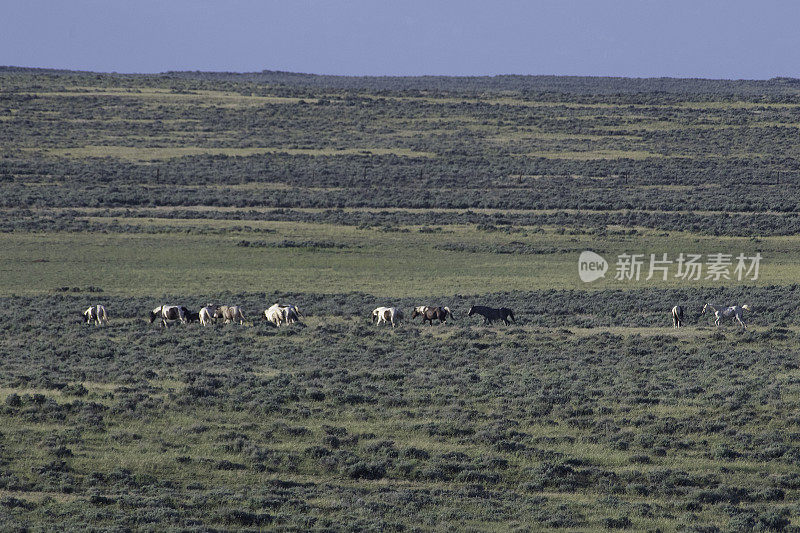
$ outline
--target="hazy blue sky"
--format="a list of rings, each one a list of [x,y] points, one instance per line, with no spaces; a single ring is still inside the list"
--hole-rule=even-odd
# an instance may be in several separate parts
[[[546,74],[736,78],[800,77],[800,1],[624,0],[437,1],[369,0],[346,1],[194,0],[0,0],[0,65],[30,66],[118,72],[158,72],[173,70],[258,71],[266,69],[316,73],[356,75],[419,75]]]

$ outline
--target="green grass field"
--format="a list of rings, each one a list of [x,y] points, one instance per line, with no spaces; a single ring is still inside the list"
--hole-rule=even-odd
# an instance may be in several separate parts
[[[0,269],[7,274],[0,281],[0,293],[25,295],[46,293],[57,287],[96,285],[113,295],[198,294],[221,291],[246,292],[269,290],[323,293],[357,291],[393,297],[426,297],[522,290],[555,289],[664,288],[735,285],[792,284],[800,271],[800,240],[796,237],[742,238],[642,231],[636,235],[570,235],[549,231],[503,234],[478,230],[467,226],[437,226],[433,233],[420,233],[420,227],[404,227],[405,233],[308,223],[155,219],[128,219],[93,217],[91,221],[118,223],[160,233],[101,234],[97,233],[37,233],[0,235],[5,252],[0,259]],[[703,278],[698,281],[676,278],[677,265],[671,264],[666,282],[660,270],[648,281],[650,254],[675,261],[680,253],[696,252],[753,256],[757,252],[763,256],[758,280],[737,282],[733,265],[728,270],[733,282]],[[586,249],[601,253],[610,264],[605,278],[586,285],[578,277],[578,255]],[[644,254],[640,281],[614,279],[618,254]],[[241,240],[278,244],[286,240],[306,244],[301,247],[237,247]],[[522,243],[524,253],[494,253],[487,250]],[[314,243],[334,243],[342,248],[317,248]],[[448,249],[462,245],[467,251]]]

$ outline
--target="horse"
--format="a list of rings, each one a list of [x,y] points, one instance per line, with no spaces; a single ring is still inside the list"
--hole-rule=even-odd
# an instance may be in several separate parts
[[[422,316],[422,322],[428,321],[431,326],[434,319],[438,319],[440,323],[445,323],[448,316],[455,318],[449,307],[445,307],[417,306],[412,313],[411,318],[412,320],[418,316]]]
[[[181,306],[181,310],[182,310],[185,316],[188,323],[200,322],[199,312],[192,312],[187,308],[185,306]]]
[[[214,319],[223,318],[225,324],[237,321],[238,320],[240,324],[243,324],[245,319],[241,307],[237,306],[220,306],[215,309],[213,316]]]
[[[294,305],[290,304],[288,305],[281,305],[280,307],[284,309],[285,320],[289,323],[292,323],[300,321],[300,317],[303,316],[300,312],[299,308]]]
[[[186,325],[187,321],[186,316],[181,306],[173,306],[163,305],[158,307],[157,307],[150,312],[149,321],[151,324],[159,317],[163,327],[168,327],[168,321],[179,320]]]
[[[516,321],[512,310],[505,307],[495,308],[484,306],[478,306],[474,305],[469,308],[468,316],[475,314],[481,315],[484,319],[484,324],[490,324],[495,320],[502,320],[506,326],[510,324],[508,318],[510,317],[516,324]]]
[[[727,318],[731,317],[741,325],[742,329],[746,329],[746,326],[742,319],[744,310],[751,311],[751,307],[746,304],[741,306],[737,305],[725,307],[715,306],[709,303],[706,303],[703,308],[701,314],[705,314],[708,308],[709,309],[714,312],[715,319],[713,324],[717,327],[719,326],[722,318]]]
[[[683,325],[684,319],[684,307],[680,305],[677,305],[672,308],[671,313],[674,328],[679,328]]]
[[[265,310],[262,318],[277,327],[279,327],[283,324],[287,324],[299,321],[301,314],[298,308],[293,305],[283,305],[276,303],[266,310]]]
[[[199,320],[202,326],[206,326],[212,323],[214,314],[216,307],[209,304],[201,309],[198,314],[199,316]]]
[[[378,307],[372,311],[372,320],[377,326],[381,323],[391,323],[392,327],[395,327],[404,317],[403,311],[396,307]]]
[[[87,324],[91,323],[93,319],[96,321],[96,325],[108,324],[108,320],[106,310],[104,306],[98,304],[98,305],[90,307],[82,313],[83,318],[85,319]]]

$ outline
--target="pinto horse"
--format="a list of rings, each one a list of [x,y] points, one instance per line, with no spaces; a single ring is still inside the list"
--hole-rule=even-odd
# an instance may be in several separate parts
[[[417,306],[412,313],[411,318],[412,320],[418,316],[422,316],[422,322],[428,321],[431,326],[434,319],[438,319],[440,323],[445,323],[448,316],[455,318],[449,307],[445,307]]]
[[[149,317],[149,322],[153,323],[156,319],[160,319],[161,325],[164,327],[168,327],[170,321],[180,320],[182,323],[187,324],[187,318],[181,306],[167,305],[163,305],[151,310]]]
[[[751,311],[751,307],[746,304],[741,306],[737,305],[725,307],[715,306],[709,303],[706,303],[703,308],[701,314],[705,314],[709,308],[715,315],[714,325],[718,327],[720,324],[722,318],[731,318],[731,317],[741,325],[742,329],[746,329],[746,326],[742,319],[744,310]]]
[[[516,321],[512,310],[505,307],[495,308],[484,306],[478,306],[474,305],[469,308],[468,316],[475,314],[481,315],[484,319],[484,324],[490,324],[495,320],[502,320],[506,326],[510,324],[508,319],[511,318],[516,324]]]
[[[82,313],[82,314],[88,325],[92,320],[96,321],[96,325],[108,324],[108,320],[106,310],[104,306],[98,304],[98,305],[90,307]]]
[[[404,317],[403,311],[396,307],[378,307],[372,311],[372,320],[377,325],[384,323],[391,323],[392,327],[395,327]]]

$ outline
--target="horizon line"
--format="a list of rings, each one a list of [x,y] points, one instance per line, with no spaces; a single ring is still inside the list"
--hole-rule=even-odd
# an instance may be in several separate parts
[[[124,76],[156,76],[185,73],[219,74],[234,75],[271,74],[286,74],[290,75],[345,78],[492,78],[513,77],[522,78],[526,77],[551,78],[583,78],[633,80],[679,80],[767,82],[781,80],[800,80],[798,77],[786,76],[774,76],[770,78],[722,78],[687,76],[635,76],[613,75],[563,74],[530,74],[508,73],[484,74],[337,74],[306,72],[267,69],[247,71],[190,69],[180,70],[171,70],[156,72],[131,72],[88,70],[57,67],[24,66],[16,65],[0,65],[0,72],[13,70],[24,71],[48,71],[64,73],[111,75]]]

